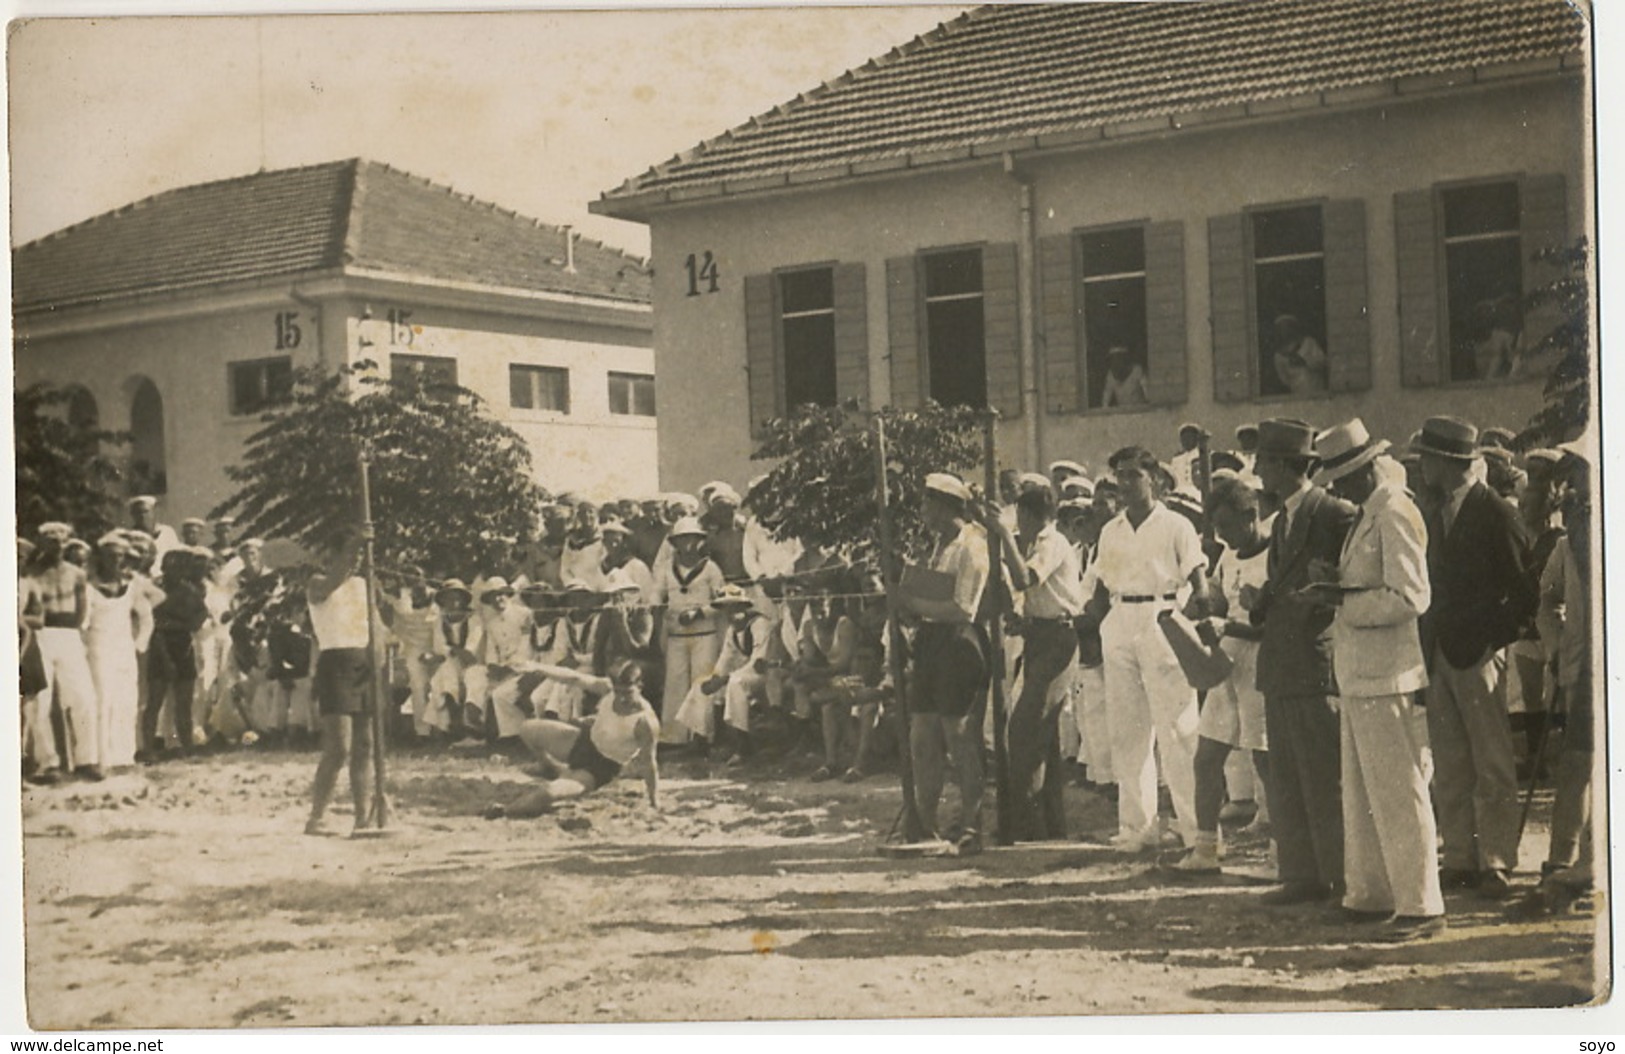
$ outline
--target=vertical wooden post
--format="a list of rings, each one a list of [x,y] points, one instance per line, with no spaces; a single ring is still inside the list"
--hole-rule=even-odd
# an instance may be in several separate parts
[[[904,643],[895,605],[890,602],[899,581],[890,512],[885,425],[883,417],[877,413],[873,418],[879,557],[884,586],[888,599],[887,611],[888,663],[894,689],[899,717],[899,753],[904,811],[904,842],[918,842],[923,836],[914,794],[908,698],[903,657]]]
[[[995,530],[988,530],[989,577],[984,591],[983,610],[988,613],[985,631],[989,644],[988,665],[994,725],[994,757],[997,823],[998,827],[997,844],[1013,845],[1013,828],[1009,781],[1006,702],[1004,695],[1005,658],[1001,597],[1004,579],[1001,534]],[[996,499],[998,493],[996,439],[997,410],[989,410],[984,420],[985,493]]]
[[[1200,469],[1200,484],[1199,489],[1202,505],[1202,532],[1206,551],[1212,553],[1215,539],[1215,531],[1209,511],[1211,507],[1210,499],[1212,488],[1211,435],[1203,428],[1198,441],[1198,462]]]
[[[372,455],[370,442],[363,440],[359,458],[362,510],[363,566],[366,583],[368,631],[368,653],[371,670],[374,703],[372,715],[374,776],[375,781],[372,817],[376,828],[383,831],[389,823],[389,807],[386,795],[386,761],[385,734],[387,726],[384,714],[389,702],[384,681],[380,642],[377,638],[377,619],[375,604],[374,526],[371,513],[369,468]]]

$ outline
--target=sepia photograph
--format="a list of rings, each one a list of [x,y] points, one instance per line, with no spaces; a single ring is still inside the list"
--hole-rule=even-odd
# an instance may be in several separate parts
[[[73,4],[8,8],[6,68],[19,725],[11,774],[1,1034],[103,1038],[488,1034],[502,1026],[722,1026],[1133,1030],[1581,1034],[1614,1022],[1599,312],[1599,11],[1577,0],[1186,0],[445,10],[249,11]]]

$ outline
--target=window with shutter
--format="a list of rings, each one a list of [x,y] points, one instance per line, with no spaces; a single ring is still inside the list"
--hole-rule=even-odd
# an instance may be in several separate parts
[[[1053,414],[1072,414],[1084,403],[1078,334],[1077,301],[1075,293],[1074,238],[1069,234],[1045,236],[1039,240],[1039,248],[1042,315],[1042,344],[1041,359],[1045,382],[1046,410]]]
[[[828,266],[778,273],[778,345],[781,351],[777,374],[783,378],[782,405],[788,413],[807,405],[833,407],[837,400],[836,369],[836,319],[833,269]]]
[[[759,437],[766,422],[782,414],[777,375],[777,362],[774,283],[772,275],[746,275],[744,282],[747,358],[746,365],[750,414],[750,433]]]
[[[921,257],[926,372],[928,397],[943,406],[988,406],[988,382],[986,306],[983,278],[983,254],[979,248],[928,253]]]
[[[1151,223],[1145,230],[1146,252],[1146,315],[1147,378],[1151,402],[1158,405],[1182,404],[1187,398],[1187,353],[1183,226],[1178,221]]]
[[[888,350],[890,367],[891,405],[900,408],[916,408],[923,404],[925,387],[920,342],[918,261],[914,256],[887,259],[887,276]]]
[[[1333,392],[1368,390],[1371,384],[1365,203],[1358,199],[1328,201],[1323,209],[1325,237],[1324,241],[1328,387]]]
[[[1023,412],[1023,373],[1021,361],[1020,302],[1017,246],[1013,243],[988,244],[981,250],[984,293],[985,404],[997,409],[1005,419],[1020,417]]]
[[[1563,174],[1544,174],[1527,177],[1522,186],[1522,229],[1525,254],[1524,290],[1526,294],[1562,277],[1562,267],[1533,258],[1543,250],[1567,246],[1571,243],[1566,204],[1566,180]],[[1530,310],[1525,316],[1521,344],[1521,372],[1526,376],[1544,369],[1550,362],[1535,363],[1531,360],[1539,344],[1561,322],[1561,308],[1556,304],[1544,304]]]
[[[835,322],[835,355],[836,393],[840,401],[855,400],[859,407],[868,409],[870,397],[869,372],[869,354],[866,296],[866,269],[863,263],[837,265],[833,270],[833,287]]]
[[[1400,330],[1401,380],[1405,386],[1424,386],[1438,384],[1442,379],[1439,332],[1439,293],[1436,220],[1431,191],[1413,191],[1395,194],[1394,206]]]

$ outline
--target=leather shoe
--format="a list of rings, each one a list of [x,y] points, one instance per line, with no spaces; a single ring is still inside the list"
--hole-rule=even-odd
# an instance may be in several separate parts
[[[1475,889],[1479,884],[1481,873],[1476,870],[1446,867],[1440,870],[1440,882],[1442,889],[1448,890],[1455,889]]]
[[[1326,912],[1325,919],[1327,923],[1343,925],[1360,925],[1384,922],[1391,918],[1391,912],[1355,909],[1339,904]]]
[[[1374,934],[1372,939],[1385,943],[1407,943],[1431,938],[1444,932],[1448,925],[1444,915],[1435,916],[1395,916],[1387,922]]]
[[[1486,869],[1480,874],[1477,889],[1479,896],[1488,899],[1503,899],[1511,893],[1511,885],[1508,873],[1503,869]]]
[[[1259,899],[1260,903],[1266,906],[1288,906],[1326,900],[1332,891],[1325,884],[1310,882],[1288,882],[1280,887],[1262,895]]]

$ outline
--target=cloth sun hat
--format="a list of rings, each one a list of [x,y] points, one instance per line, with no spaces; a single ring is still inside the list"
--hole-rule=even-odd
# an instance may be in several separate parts
[[[1070,460],[1058,460],[1048,465],[1048,470],[1051,476],[1064,472],[1072,476],[1087,476],[1087,470],[1081,463]]]
[[[755,602],[742,588],[735,584],[728,584],[717,591],[712,600],[711,605],[714,609],[721,610],[737,609],[754,607]]]
[[[1063,497],[1079,497],[1087,499],[1093,497],[1094,484],[1084,475],[1076,475],[1063,480],[1060,490]]]
[[[674,524],[669,534],[670,538],[674,539],[687,536],[707,537],[707,533],[696,517],[692,516],[684,516]]]
[[[1346,476],[1369,463],[1389,449],[1390,443],[1386,440],[1372,440],[1361,418],[1355,418],[1319,433],[1315,440],[1315,453],[1321,462],[1312,479],[1317,486],[1325,486]]]
[[[157,503],[157,498],[150,496],[138,496],[130,499],[128,503],[129,507],[134,508],[138,507],[147,509],[151,509],[155,507]]]
[[[495,576],[487,581],[480,598],[484,603],[501,596],[515,596],[515,591],[509,584],[506,579],[500,576]]]
[[[1258,427],[1259,433],[1257,452],[1260,456],[1313,456],[1315,431],[1312,425],[1298,419],[1278,418],[1261,422]]]
[[[190,517],[182,520],[182,527],[189,526],[208,527],[207,521],[198,517]]]
[[[617,518],[613,518],[600,523],[599,528],[601,534],[618,534],[628,536],[632,533],[623,521]]]
[[[1420,454],[1430,454],[1458,461],[1469,462],[1478,457],[1478,429],[1470,423],[1459,418],[1448,416],[1438,416],[1427,419],[1411,445]]]
[[[741,498],[736,489],[726,483],[719,483],[711,488],[707,501],[707,507],[719,504],[727,504],[737,507],[741,504]]]
[[[97,540],[96,547],[100,549],[110,549],[120,553],[127,553],[131,547],[129,541],[121,532],[113,531],[103,535]]]
[[[64,542],[73,536],[74,532],[72,527],[68,524],[56,521],[50,521],[40,525],[37,532],[41,537],[53,538],[60,542]]]
[[[930,473],[925,478],[924,485],[927,492],[934,492],[969,504],[973,499],[973,495],[968,485],[961,478],[949,473]]]
[[[471,590],[459,579],[453,578],[444,581],[434,595],[434,602],[441,607],[466,607],[471,604],[473,597]]]
[[[1051,489],[1052,483],[1049,477],[1039,473],[1022,473],[1017,480],[1017,486],[1020,491]]]

